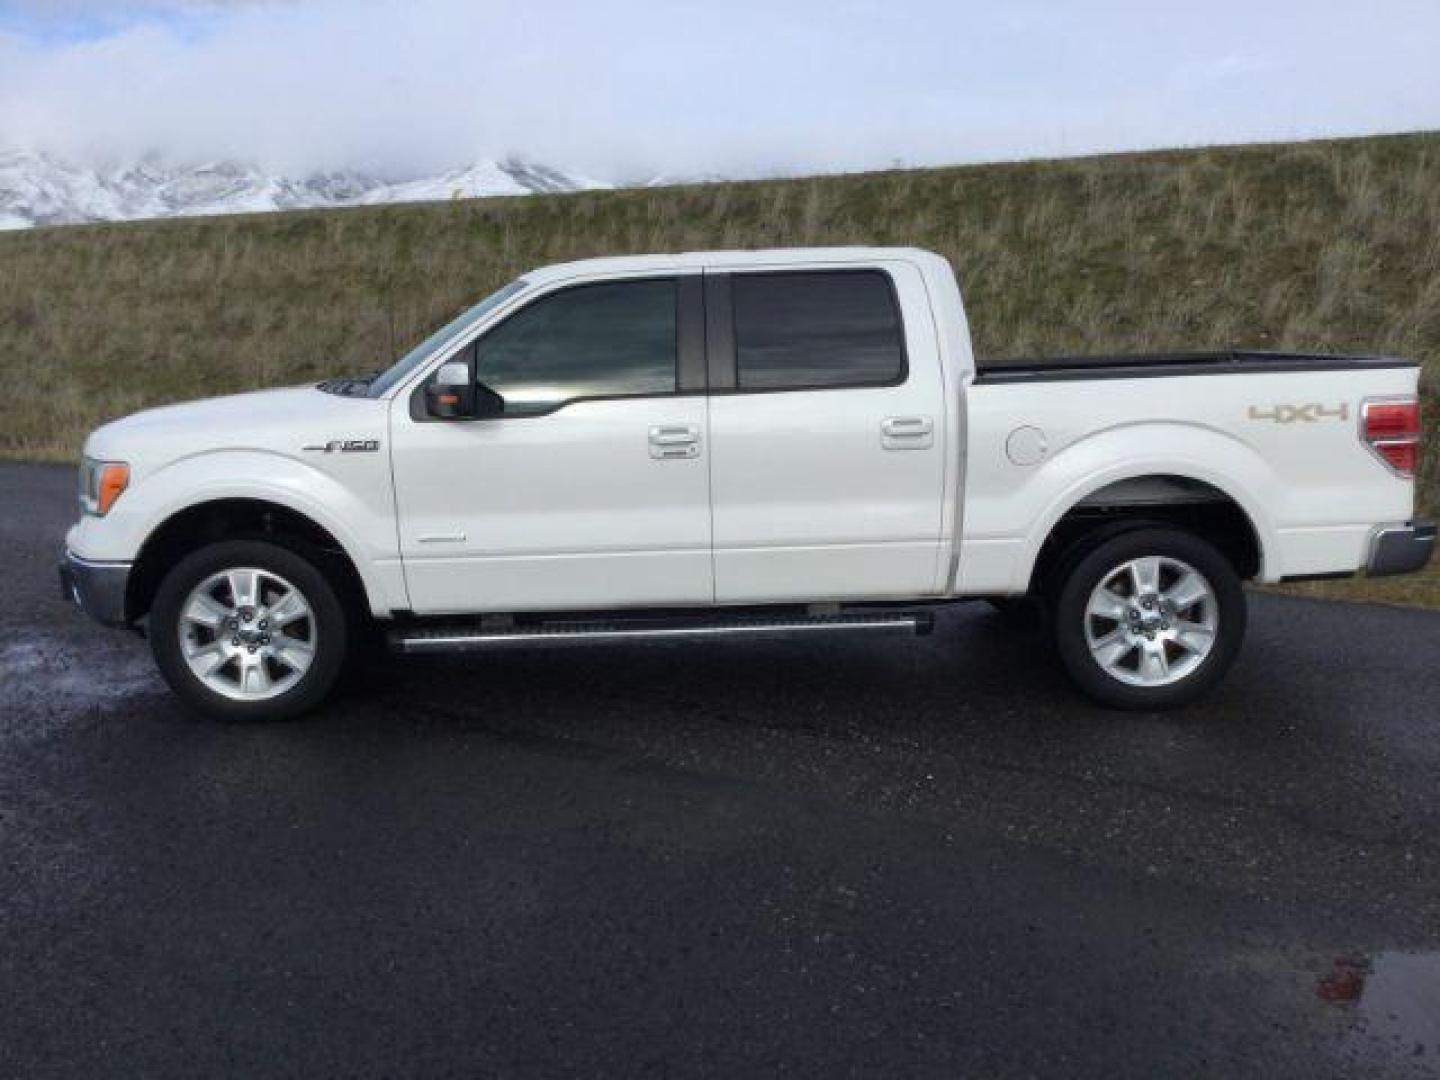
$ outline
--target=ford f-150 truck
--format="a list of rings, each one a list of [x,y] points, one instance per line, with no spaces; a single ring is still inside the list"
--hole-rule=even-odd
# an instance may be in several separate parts
[[[827,249],[700,253],[601,259],[543,268],[499,289],[376,375],[153,409],[103,426],[88,437],[80,473],[81,521],[67,534],[62,589],[95,619],[145,632],[165,680],[192,707],[231,718],[293,716],[324,700],[359,645],[382,635],[403,652],[711,635],[928,630],[938,607],[962,599],[1040,598],[1061,661],[1082,690],[1110,707],[1157,708],[1188,702],[1215,684],[1236,656],[1247,623],[1243,582],[1415,571],[1431,557],[1436,527],[1412,520],[1420,425],[1416,364],[1395,358],[1232,352],[976,364],[956,279],[942,257],[911,249]]]

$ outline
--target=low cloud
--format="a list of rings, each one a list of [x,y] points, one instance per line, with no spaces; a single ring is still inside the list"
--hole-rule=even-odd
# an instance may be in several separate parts
[[[603,3],[320,0],[248,3],[168,0],[142,5],[57,2],[8,5],[0,19],[0,140],[83,160],[130,159],[145,152],[184,161],[233,156],[288,170],[359,166],[393,178],[515,153],[610,180],[650,173],[810,171],[1083,152],[1094,150],[1440,127],[1440,69],[1431,54],[1440,34],[1440,7],[1382,0],[1363,6],[1308,2],[1179,4],[1124,2],[1066,5],[1037,2],[901,3],[733,0],[724,5],[636,0]]]

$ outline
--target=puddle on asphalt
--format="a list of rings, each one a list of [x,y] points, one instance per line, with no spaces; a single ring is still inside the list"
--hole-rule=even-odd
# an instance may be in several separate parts
[[[158,678],[144,649],[130,640],[100,643],[82,649],[66,639],[41,635],[0,645],[0,710],[18,719],[22,713],[41,711],[47,707],[62,706],[69,709],[103,705],[113,705],[134,694],[156,690]]]
[[[1385,951],[1370,957],[1346,957],[1335,960],[1332,970],[1317,981],[1316,995],[1340,1009],[1352,1010],[1357,1024],[1355,1034],[1372,1050],[1380,1050],[1391,1057],[1408,1059],[1440,1069],[1440,952]]]

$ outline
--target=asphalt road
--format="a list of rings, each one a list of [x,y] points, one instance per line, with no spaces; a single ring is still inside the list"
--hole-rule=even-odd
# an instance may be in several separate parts
[[[1035,634],[975,604],[945,615],[932,638],[666,644],[392,662],[316,719],[280,726],[226,726],[185,716],[154,674],[144,641],[92,625],[60,603],[52,566],[74,506],[72,469],[0,465],[0,1075],[922,1076],[1437,1075],[1440,1060],[1440,614],[1256,596],[1249,642],[1231,678],[1205,706],[1161,716],[1109,714],[1077,700]]]

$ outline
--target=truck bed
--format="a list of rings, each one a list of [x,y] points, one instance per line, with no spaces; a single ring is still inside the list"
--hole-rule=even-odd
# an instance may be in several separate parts
[[[1231,350],[1186,352],[977,359],[976,384],[983,384],[1235,374],[1262,374],[1416,367],[1416,361],[1386,356],[1329,354],[1266,351]]]

